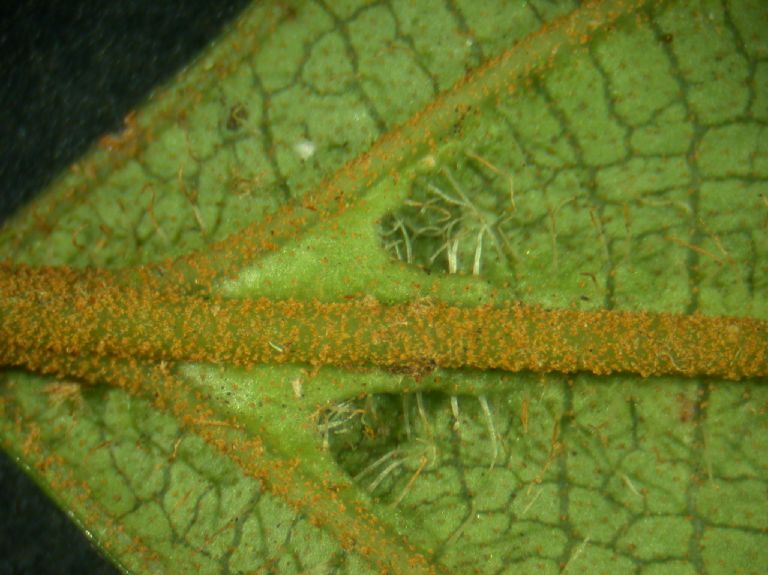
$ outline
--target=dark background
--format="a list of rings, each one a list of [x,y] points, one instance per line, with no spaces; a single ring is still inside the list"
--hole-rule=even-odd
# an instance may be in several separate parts
[[[26,1],[0,0],[0,223],[16,209],[36,195],[55,175],[74,161],[102,134],[120,131],[124,116],[146,99],[153,87],[168,80],[189,61],[247,5],[249,0],[36,0]],[[0,452],[0,575],[43,574],[117,574],[116,569],[99,555],[76,527],[58,510],[8,457]]]

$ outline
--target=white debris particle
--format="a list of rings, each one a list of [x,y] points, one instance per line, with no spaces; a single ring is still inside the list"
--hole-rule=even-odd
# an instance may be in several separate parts
[[[316,150],[315,144],[310,140],[306,139],[302,139],[295,143],[293,147],[294,150],[301,159],[306,161],[313,156]]]

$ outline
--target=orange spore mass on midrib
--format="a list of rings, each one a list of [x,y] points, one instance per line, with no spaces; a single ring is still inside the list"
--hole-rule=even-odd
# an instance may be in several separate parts
[[[201,362],[239,366],[267,363],[300,363],[313,365],[366,366],[428,370],[435,368],[467,368],[546,372],[632,373],[647,376],[661,375],[710,376],[735,379],[768,375],[768,322],[752,318],[715,317],[642,312],[555,310],[517,303],[458,308],[435,300],[387,306],[370,298],[334,303],[313,301],[257,299],[227,299],[217,296],[200,296],[128,286],[108,272],[80,272],[65,268],[35,268],[5,264],[0,269],[0,335],[3,341],[0,363],[68,376],[60,371],[61,356],[95,360],[108,359],[178,362]]]

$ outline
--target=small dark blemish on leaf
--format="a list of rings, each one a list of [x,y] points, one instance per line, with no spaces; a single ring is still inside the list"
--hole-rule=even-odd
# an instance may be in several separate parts
[[[233,105],[230,109],[226,124],[227,129],[231,131],[236,131],[241,128],[244,123],[248,120],[249,114],[247,109],[243,104],[238,102]]]

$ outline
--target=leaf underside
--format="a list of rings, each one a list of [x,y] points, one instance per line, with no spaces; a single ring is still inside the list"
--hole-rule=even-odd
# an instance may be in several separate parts
[[[333,300],[370,297],[394,302],[434,297],[466,305],[505,298],[556,308],[666,311],[768,318],[768,11],[761,1],[613,2],[583,6],[565,2],[488,2],[260,3],[178,80],[146,104],[123,133],[106,139],[0,232],[0,255],[20,263],[119,269],[205,250],[270,213],[339,182],[348,198],[345,210],[302,226],[279,240],[279,249],[250,256],[236,275],[219,279],[214,288],[226,296]],[[429,374],[274,364],[243,371],[225,366],[183,364],[131,367],[145,394],[8,370],[1,375],[2,444],[125,571],[139,573],[349,573],[412,572],[497,573],[762,573],[768,566],[768,393],[764,380],[743,381],[439,370]],[[367,151],[386,150],[380,174],[367,180],[360,175]],[[596,28],[570,37],[562,23],[595,18]],[[165,394],[165,406],[152,398],[153,385]]]

